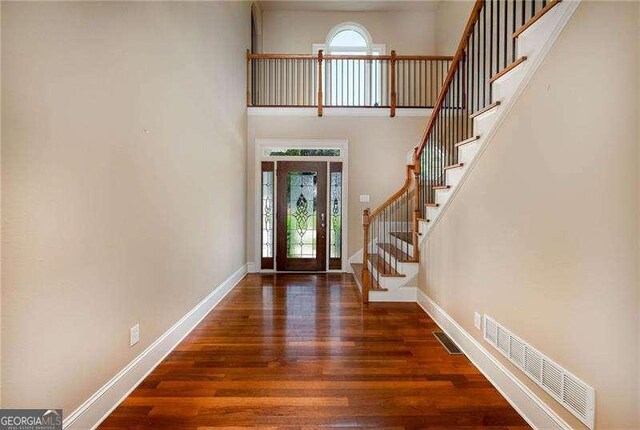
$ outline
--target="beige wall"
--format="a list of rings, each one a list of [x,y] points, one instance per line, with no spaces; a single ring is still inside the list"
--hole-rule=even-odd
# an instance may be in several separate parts
[[[246,141],[245,76],[245,50],[249,45],[249,2],[128,2],[2,3],[2,257],[2,356],[3,407],[61,407],[67,415],[245,262]],[[128,344],[129,328],[140,322],[141,341],[130,349]]]
[[[249,116],[248,195],[247,249],[248,261],[260,261],[254,254],[255,233],[254,228],[255,217],[254,160],[255,139],[345,139],[349,140],[348,187],[349,198],[348,207],[348,225],[349,237],[348,256],[352,255],[362,247],[362,211],[367,208],[376,208],[403,185],[405,177],[406,154],[418,143],[427,120],[423,117],[347,117],[343,116],[305,117]],[[370,203],[359,203],[360,194],[370,194]]]
[[[437,55],[454,55],[457,49],[465,27],[470,15],[475,2],[471,0],[446,0],[440,2],[436,11],[435,28],[436,43],[435,47]]]
[[[385,43],[389,53],[393,48],[400,54],[434,54],[435,46],[435,32],[434,13],[413,11],[407,12],[394,11],[376,12],[340,12],[273,10],[265,10],[263,14],[264,42],[264,53],[311,53],[313,43],[324,43],[328,33],[335,25],[348,21],[355,21],[365,26],[371,35],[375,43]]]
[[[0,245],[0,369],[2,368],[2,333],[1,329],[2,313],[2,279],[1,275],[2,271],[2,251]],[[2,190],[1,183],[2,185],[2,176],[1,149],[0,151],[0,238],[2,233],[2,206],[1,202]],[[2,65],[1,47],[2,45],[2,9],[0,6],[0,72]],[[2,103],[0,103],[0,140],[1,142],[2,130]],[[2,403],[2,397],[3,383],[0,370],[0,406]],[[0,75],[0,94],[2,94],[2,80]]]
[[[596,389],[597,421],[598,428],[640,428],[638,387],[639,337],[638,312],[639,166],[638,98],[628,96],[638,93],[638,3],[583,2],[557,42],[432,233],[421,255],[420,287],[459,323],[490,350],[473,323],[474,310],[491,316]],[[576,428],[578,422],[512,366],[507,366]],[[505,361],[497,352],[492,351],[498,360]]]

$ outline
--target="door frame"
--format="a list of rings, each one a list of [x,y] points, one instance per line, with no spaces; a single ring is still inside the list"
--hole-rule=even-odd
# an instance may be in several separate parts
[[[348,139],[255,139],[254,146],[254,220],[253,224],[254,230],[253,239],[254,255],[252,272],[277,272],[277,265],[272,269],[261,269],[262,222],[262,203],[261,199],[262,181],[262,161],[318,161],[327,162],[327,169],[330,162],[342,162],[342,219],[345,226],[342,231],[341,255],[342,265],[340,270],[328,270],[330,246],[326,245],[326,272],[348,272],[348,266],[348,206]],[[297,149],[295,148],[340,149],[340,156],[330,157],[304,156],[295,157],[291,156],[274,156],[266,155],[265,150],[270,149]],[[276,201],[278,191],[274,173],[274,202]],[[277,237],[277,222],[274,221],[274,238]],[[274,258],[277,253],[277,244],[274,240]],[[326,191],[330,194],[330,185]]]

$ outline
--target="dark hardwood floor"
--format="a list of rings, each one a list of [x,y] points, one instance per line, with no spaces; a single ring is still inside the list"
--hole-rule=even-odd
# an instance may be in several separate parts
[[[253,275],[246,277],[101,425],[100,429],[207,429],[223,427],[298,428],[335,427],[379,428],[472,427],[512,428],[527,427],[526,423],[466,357],[449,355],[431,334],[438,326],[415,304],[371,304],[364,308],[352,275],[322,274]]]

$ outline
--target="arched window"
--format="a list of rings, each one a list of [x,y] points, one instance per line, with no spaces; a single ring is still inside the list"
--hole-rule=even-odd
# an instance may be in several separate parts
[[[383,62],[375,60],[353,59],[325,61],[325,86],[323,94],[325,106],[382,106],[382,79],[384,72]],[[372,37],[365,27],[355,22],[344,22],[333,27],[328,33],[324,44],[313,44],[313,51],[315,55],[322,49],[325,55],[337,55],[354,56],[365,55],[376,56],[385,54],[385,45],[373,43]]]
[[[334,54],[357,55],[381,55],[385,53],[385,45],[373,43],[372,37],[363,25],[353,22],[344,22],[334,26],[328,33],[324,44],[313,44],[313,53],[316,54],[321,49],[327,54],[334,53]]]
[[[368,43],[364,36],[359,32],[353,29],[345,29],[340,31],[332,37],[329,43],[329,46],[334,47],[343,47],[364,48],[368,48]]]

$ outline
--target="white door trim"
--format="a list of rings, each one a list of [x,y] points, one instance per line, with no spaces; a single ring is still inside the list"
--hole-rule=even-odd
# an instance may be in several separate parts
[[[348,264],[347,248],[348,244],[348,230],[347,225],[348,217],[348,139],[255,139],[254,148],[254,229],[254,272],[270,272],[274,270],[261,270],[261,224],[262,210],[261,193],[262,187],[261,162],[266,161],[309,161],[342,162],[342,197],[343,201],[342,214],[343,225],[342,234],[342,272],[347,272]],[[269,156],[264,154],[266,148],[307,148],[330,149],[340,149],[340,156],[332,157],[319,157],[303,156],[297,157]],[[274,267],[275,265],[277,228],[274,220]],[[277,195],[276,173],[274,173],[274,212]],[[331,247],[327,246],[327,266],[329,262],[328,254]],[[330,186],[326,191],[330,193]]]

